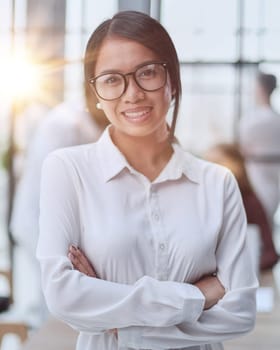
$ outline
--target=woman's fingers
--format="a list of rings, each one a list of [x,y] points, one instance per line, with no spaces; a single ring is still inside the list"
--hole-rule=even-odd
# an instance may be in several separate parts
[[[84,253],[77,247],[73,246],[70,247],[70,252],[74,254],[74,255],[79,261],[87,270],[91,270],[92,268],[92,267],[89,261],[86,257]]]
[[[72,245],[69,247],[69,251],[68,256],[73,265],[75,269],[79,270],[80,272],[92,277],[97,277],[96,273],[90,262],[82,251],[82,250]]]
[[[118,330],[115,328],[113,329],[108,330],[108,332],[114,334],[117,339],[118,339]]]
[[[69,252],[68,255],[68,257],[72,263],[73,267],[77,270],[78,270],[82,273],[87,274],[88,272],[86,268],[82,265],[78,259],[74,254]]]

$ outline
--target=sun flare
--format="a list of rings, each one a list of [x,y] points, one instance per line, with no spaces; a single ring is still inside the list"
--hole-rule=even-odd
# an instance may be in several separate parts
[[[36,95],[40,89],[42,82],[42,76],[40,66],[32,62],[32,61],[26,54],[22,53],[16,53],[13,55],[4,57],[0,57],[0,92],[1,96],[10,99],[26,99],[37,96]]]

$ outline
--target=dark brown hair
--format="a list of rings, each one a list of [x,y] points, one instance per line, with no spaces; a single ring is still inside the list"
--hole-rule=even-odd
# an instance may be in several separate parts
[[[245,160],[241,151],[240,150],[239,145],[235,143],[218,143],[210,148],[209,151],[219,152],[221,154],[229,161],[235,163],[238,167],[239,172],[239,176],[235,176],[238,183],[241,193],[244,194],[250,192],[252,192],[252,186],[249,179],[245,166]]]
[[[276,78],[275,76],[271,74],[267,74],[260,72],[257,75],[257,80],[264,91],[267,95],[269,98],[270,96],[276,87],[277,83]]]
[[[173,137],[177,118],[181,96],[181,90],[180,67],[178,57],[173,43],[168,33],[160,23],[151,17],[143,13],[134,11],[124,11],[118,13],[98,26],[89,39],[86,49],[84,67],[84,71],[86,83],[94,76],[96,63],[100,49],[105,39],[109,37],[117,37],[124,38],[135,41],[152,50],[159,58],[161,60],[166,62],[170,78],[172,90],[175,92],[172,96],[174,104],[173,118],[171,128],[171,134]],[[94,96],[95,102],[97,102],[96,96]]]

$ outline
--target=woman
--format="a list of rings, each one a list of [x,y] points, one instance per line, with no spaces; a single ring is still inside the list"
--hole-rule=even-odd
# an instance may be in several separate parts
[[[232,171],[238,183],[242,198],[246,214],[248,224],[254,224],[258,226],[260,230],[261,242],[262,243],[260,261],[260,269],[263,270],[271,269],[277,263],[279,258],[275,249],[272,237],[272,230],[263,207],[260,201],[254,191],[249,180],[245,166],[245,162],[238,146],[234,144],[221,143],[213,146],[206,152],[206,159],[225,166]]]
[[[254,325],[256,278],[249,262],[245,241],[246,223],[242,201],[233,176],[224,168],[198,160],[182,150],[173,137],[181,92],[178,58],[173,44],[167,32],[157,21],[142,13],[128,11],[119,13],[99,26],[89,39],[85,59],[85,76],[93,91],[93,97],[106,114],[111,123],[97,143],[54,152],[45,162],[41,190],[41,233],[38,249],[38,257],[41,263],[43,288],[50,311],[81,332],[76,349],[169,349],[173,348],[222,349],[221,341],[251,330]],[[90,271],[82,274],[67,256],[70,244],[80,247],[89,260],[99,278],[93,278]],[[166,114],[174,101],[173,121],[170,128],[166,122]]]

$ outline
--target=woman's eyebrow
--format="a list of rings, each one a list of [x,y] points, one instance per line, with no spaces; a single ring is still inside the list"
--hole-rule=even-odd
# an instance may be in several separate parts
[[[161,61],[153,60],[146,60],[148,61],[144,61],[139,64],[135,66],[134,67],[133,69],[128,72],[122,71],[123,70],[113,69],[108,69],[104,70],[97,74],[96,73],[96,77],[104,74],[117,73],[125,74],[128,73],[132,72],[136,70],[142,66],[158,62],[160,62]]]
[[[95,75],[98,76],[103,75],[103,74],[118,73],[122,73],[121,70],[113,69],[108,69],[104,70],[100,72],[97,74]]]

